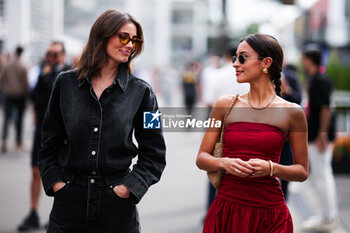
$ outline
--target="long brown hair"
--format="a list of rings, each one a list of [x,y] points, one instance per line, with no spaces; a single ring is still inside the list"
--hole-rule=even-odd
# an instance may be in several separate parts
[[[276,92],[279,96],[281,89],[281,77],[283,58],[283,51],[280,45],[276,39],[270,35],[262,34],[256,33],[258,34],[251,34],[244,37],[241,41],[245,41],[258,53],[259,57],[272,57],[272,63],[268,70],[269,76],[270,76],[270,80],[274,83]]]
[[[127,13],[125,13],[115,9],[110,9],[101,14],[92,26],[87,44],[84,49],[80,59],[75,67],[78,68],[78,80],[84,79],[89,76],[93,76],[100,75],[101,70],[103,66],[107,60],[107,54],[106,49],[109,38],[114,35],[121,27],[127,23],[131,23],[135,25],[137,29],[137,37],[143,40],[143,32],[140,23],[136,21],[134,17]],[[141,43],[131,54],[126,64],[128,68],[129,73],[132,73],[131,61],[140,54],[143,48],[143,43]]]

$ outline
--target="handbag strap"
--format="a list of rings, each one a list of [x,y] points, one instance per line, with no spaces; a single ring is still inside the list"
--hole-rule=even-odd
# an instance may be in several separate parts
[[[230,102],[229,108],[226,113],[224,117],[223,123],[220,134],[220,138],[219,142],[222,142],[223,140],[224,133],[226,126],[226,120],[232,109],[239,95],[240,94],[236,94],[232,99],[231,104]]]

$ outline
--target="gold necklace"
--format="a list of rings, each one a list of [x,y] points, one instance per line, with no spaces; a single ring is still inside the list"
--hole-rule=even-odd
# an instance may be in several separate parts
[[[256,110],[262,110],[266,108],[272,103],[276,96],[276,94],[274,94],[272,98],[266,106],[260,107],[255,107],[251,104],[249,96],[249,91],[247,96],[248,98],[248,103],[250,107]]]

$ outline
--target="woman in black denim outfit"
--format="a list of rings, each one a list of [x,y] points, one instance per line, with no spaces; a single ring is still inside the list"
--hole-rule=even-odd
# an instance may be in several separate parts
[[[101,233],[107,232],[120,233],[134,233],[140,231],[136,205],[150,186],[159,180],[165,165],[165,145],[161,129],[148,129],[143,127],[143,113],[152,114],[158,110],[157,100],[150,86],[145,82],[132,75],[131,62],[142,50],[143,35],[141,26],[131,15],[115,10],[106,10],[95,22],[91,29],[89,39],[75,70],[60,73],[53,87],[42,130],[42,148],[39,154],[38,163],[46,194],[55,197],[47,232],[78,233],[82,232]],[[132,160],[137,155],[138,159],[133,167],[129,170]],[[137,142],[137,147],[132,141],[133,134]]]

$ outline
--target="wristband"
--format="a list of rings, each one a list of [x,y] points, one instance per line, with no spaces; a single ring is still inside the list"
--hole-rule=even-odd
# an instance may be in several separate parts
[[[274,172],[273,166],[273,162],[270,160],[268,160],[268,161],[270,165],[270,174],[268,175],[273,176]]]

